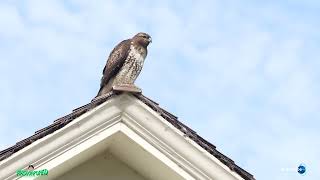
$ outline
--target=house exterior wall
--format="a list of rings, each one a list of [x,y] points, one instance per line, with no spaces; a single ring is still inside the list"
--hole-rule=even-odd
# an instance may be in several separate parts
[[[106,152],[102,154],[101,154],[74,168],[57,178],[57,180],[86,180],[90,179],[95,180],[101,179],[124,180],[147,180],[132,169],[112,155],[111,153]]]

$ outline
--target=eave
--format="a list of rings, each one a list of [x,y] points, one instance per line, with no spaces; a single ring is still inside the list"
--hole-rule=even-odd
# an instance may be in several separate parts
[[[221,179],[228,180],[243,179],[240,175],[231,169],[210,153],[182,131],[178,129],[154,109],[132,95],[124,94],[114,97],[76,118],[65,126],[38,140],[29,145],[0,162],[0,168],[2,171],[0,175],[0,179],[17,179],[15,172],[18,169],[25,168],[31,163],[38,169],[49,169],[51,179],[66,172],[72,167],[84,162],[94,155],[108,148],[113,149],[114,153],[120,152],[118,148],[114,148],[117,144],[113,143],[110,148],[106,143],[112,140],[112,136],[115,141],[118,133],[136,143],[168,168],[178,177],[185,179]],[[156,170],[152,175],[153,179],[158,179]],[[138,171],[144,171],[143,168]]]

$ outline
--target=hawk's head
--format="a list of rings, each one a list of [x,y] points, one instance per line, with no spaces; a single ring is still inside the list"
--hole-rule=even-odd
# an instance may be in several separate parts
[[[151,36],[146,33],[142,32],[141,32],[137,34],[131,39],[136,43],[139,44],[144,47],[147,47],[149,44],[150,43],[152,42]]]

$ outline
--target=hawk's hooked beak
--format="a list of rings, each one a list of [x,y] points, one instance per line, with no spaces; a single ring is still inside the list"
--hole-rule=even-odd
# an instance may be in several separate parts
[[[149,37],[148,40],[151,44],[152,43],[152,39],[153,38]]]

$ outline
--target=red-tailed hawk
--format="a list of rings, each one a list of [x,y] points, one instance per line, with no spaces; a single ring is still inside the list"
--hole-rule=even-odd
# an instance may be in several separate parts
[[[97,97],[107,93],[113,89],[118,88],[124,88],[128,87],[130,89],[135,89],[139,91],[140,89],[135,86],[134,87],[134,83],[140,73],[143,66],[144,61],[147,55],[147,47],[152,41],[151,37],[146,33],[137,33],[133,38],[125,40],[121,42],[113,49],[108,58],[106,65],[103,70],[103,76],[101,80],[100,89],[98,93]]]

